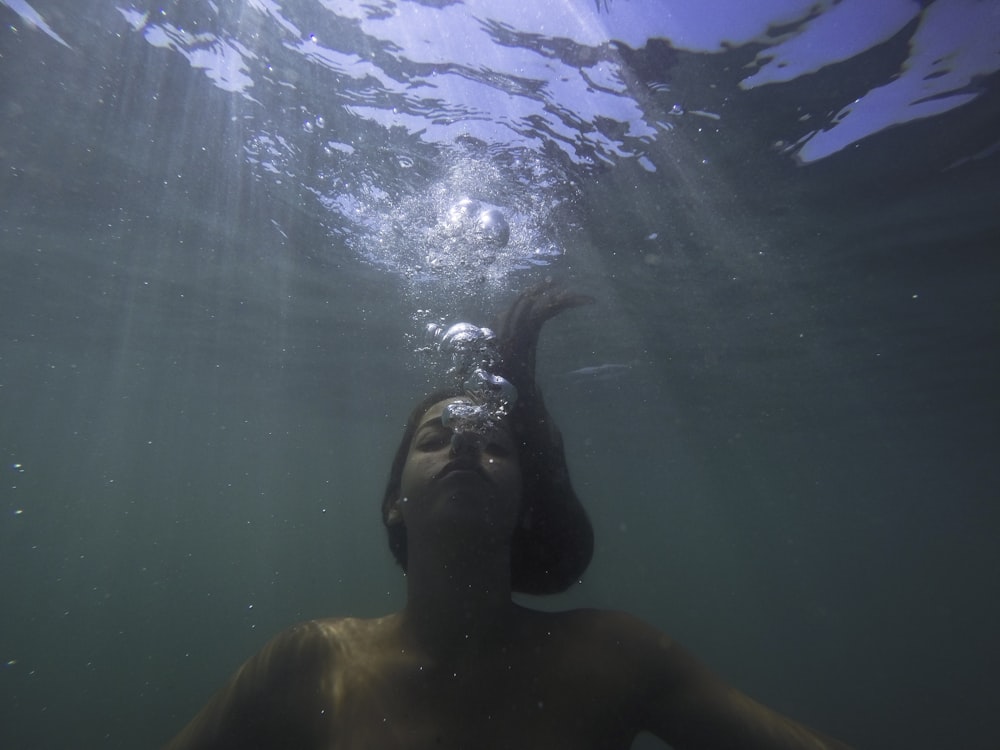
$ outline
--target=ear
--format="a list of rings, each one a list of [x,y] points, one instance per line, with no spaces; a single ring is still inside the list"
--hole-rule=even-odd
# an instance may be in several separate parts
[[[403,523],[402,502],[406,499],[395,499],[387,508],[385,514],[385,525],[390,526],[398,525]]]

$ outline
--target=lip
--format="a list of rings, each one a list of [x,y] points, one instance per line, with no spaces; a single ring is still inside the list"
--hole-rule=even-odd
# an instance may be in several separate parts
[[[450,474],[463,473],[471,473],[489,481],[489,477],[479,464],[463,459],[458,459],[449,462],[434,476],[435,480],[440,479]]]

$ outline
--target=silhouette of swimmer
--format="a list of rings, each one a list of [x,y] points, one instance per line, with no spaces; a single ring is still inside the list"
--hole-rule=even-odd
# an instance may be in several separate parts
[[[629,748],[639,732],[650,732],[678,749],[843,750],[847,745],[817,733],[761,705],[722,681],[668,636],[628,614],[594,609],[538,612],[512,603],[511,592],[554,593],[568,588],[590,563],[593,541],[591,524],[571,485],[559,432],[550,418],[535,383],[535,351],[542,325],[551,317],[589,300],[544,283],[519,297],[496,327],[500,360],[495,372],[515,385],[519,394],[509,413],[485,430],[453,430],[441,417],[449,405],[469,399],[461,389],[434,394],[416,406],[394,459],[381,510],[392,553],[406,572],[407,599],[402,611],[375,619],[338,618],[305,622],[282,632],[240,668],[230,681],[168,746],[168,750],[333,750],[433,748],[453,749],[570,750]]]

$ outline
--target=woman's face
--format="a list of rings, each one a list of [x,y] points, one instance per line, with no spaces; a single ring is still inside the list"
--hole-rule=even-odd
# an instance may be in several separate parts
[[[437,527],[459,521],[466,524],[485,523],[493,530],[512,533],[519,514],[522,489],[522,479],[516,446],[506,423],[488,431],[454,431],[442,422],[442,414],[449,403],[469,401],[460,397],[447,399],[432,405],[421,417],[411,442],[401,476],[399,510],[410,536],[426,521]]]

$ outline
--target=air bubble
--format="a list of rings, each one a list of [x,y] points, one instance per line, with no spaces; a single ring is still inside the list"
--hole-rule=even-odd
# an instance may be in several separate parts
[[[417,351],[441,353],[451,358],[449,374],[458,376],[467,400],[455,401],[443,411],[441,419],[443,424],[454,432],[468,432],[481,433],[495,428],[500,420],[507,415],[517,398],[517,389],[510,381],[490,371],[499,358],[496,348],[496,335],[491,329],[460,321],[447,327],[436,322],[426,325],[426,333],[434,343]]]
[[[449,223],[453,225],[458,225],[475,220],[481,211],[481,205],[478,201],[468,198],[463,198],[456,203],[449,209],[448,216]]]
[[[486,242],[497,247],[506,247],[510,237],[510,227],[503,213],[499,209],[491,208],[481,212],[477,218],[477,235]]]

